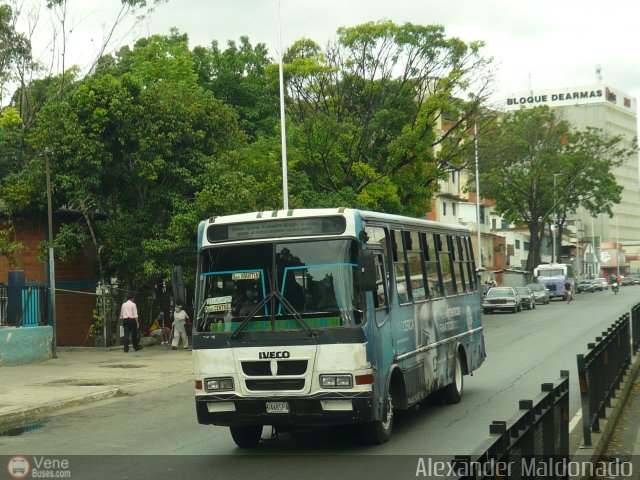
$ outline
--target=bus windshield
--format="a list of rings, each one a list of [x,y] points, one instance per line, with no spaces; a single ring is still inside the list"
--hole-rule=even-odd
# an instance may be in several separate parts
[[[357,264],[357,246],[355,240],[337,240],[258,244],[214,247],[200,252],[197,309],[198,330],[209,332],[234,332],[249,315],[251,321],[243,330],[287,330],[300,328],[295,316],[301,317],[309,328],[352,326],[362,322],[359,294],[355,281]]]
[[[538,276],[541,277],[550,277],[565,276],[565,271],[566,270],[561,267],[556,267],[558,268],[540,269],[538,271]]]

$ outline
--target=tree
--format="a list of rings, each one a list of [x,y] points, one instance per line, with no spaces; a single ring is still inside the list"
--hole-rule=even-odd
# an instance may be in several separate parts
[[[437,181],[446,177],[448,172],[464,168],[468,120],[486,99],[491,78],[488,61],[479,54],[484,44],[477,42],[465,43],[456,38],[446,38],[443,27],[438,25],[421,26],[408,23],[401,26],[387,20],[338,30],[338,40],[323,50],[311,40],[300,40],[289,49],[284,58],[287,90],[289,94],[288,117],[297,131],[304,160],[292,167],[303,172],[311,183],[320,202],[323,194],[349,205],[420,216],[430,209],[430,199],[437,187]]]
[[[553,111],[547,107],[537,107],[532,109],[521,109],[507,114],[486,133],[479,142],[480,180],[484,197],[495,199],[497,212],[511,222],[527,224],[530,236],[530,246],[527,261],[527,270],[532,271],[541,261],[540,250],[544,236],[544,228],[547,223],[554,221],[554,215],[559,213],[563,223],[568,212],[575,212],[578,207],[583,207],[593,215],[605,212],[611,214],[611,206],[620,201],[621,187],[616,184],[612,169],[619,166],[636,148],[618,136],[610,137],[598,130],[590,128],[584,131],[572,130],[569,123],[556,117]]]
[[[269,67],[272,63],[266,46],[262,43],[252,46],[247,36],[241,36],[239,43],[228,41],[226,50],[220,50],[218,42],[213,41],[210,48],[196,47],[193,50],[196,71],[201,85],[212,92],[220,100],[231,107],[238,115],[239,126],[248,135],[250,140],[255,140],[261,136],[272,136],[279,121],[278,90],[278,75]]]
[[[90,238],[104,270],[101,275],[113,274],[135,286],[147,285],[154,274],[171,264],[171,252],[178,246],[171,235],[171,223],[209,182],[209,164],[214,163],[227,152],[244,144],[244,137],[238,129],[234,115],[209,92],[197,85],[186,37],[172,35],[168,37],[159,36],[141,40],[134,48],[120,51],[114,62],[103,62],[94,75],[87,77],[66,92],[61,101],[52,100],[43,109],[29,138],[33,151],[42,151],[45,147],[52,151],[52,178],[55,206],[64,205],[82,212],[83,221],[65,225],[56,238],[56,255],[79,246],[72,241],[84,232],[85,238]],[[28,188],[36,201],[43,201],[42,176],[31,174],[41,168],[36,161],[20,174],[21,180],[14,183]],[[181,237],[188,236],[191,244],[195,244],[197,221]]]

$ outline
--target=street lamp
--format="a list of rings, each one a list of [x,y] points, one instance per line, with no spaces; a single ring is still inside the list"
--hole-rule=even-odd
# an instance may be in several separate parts
[[[557,173],[553,175],[553,223],[551,228],[552,234],[552,263],[556,263],[556,247],[555,249],[556,241],[556,235],[555,233],[557,221],[556,204],[556,177],[563,174]]]
[[[479,160],[478,149],[477,126],[477,121],[474,125],[474,148],[475,166],[476,188],[477,226],[477,240],[479,259],[479,267],[482,268],[481,232],[480,215],[480,198],[479,175]]]

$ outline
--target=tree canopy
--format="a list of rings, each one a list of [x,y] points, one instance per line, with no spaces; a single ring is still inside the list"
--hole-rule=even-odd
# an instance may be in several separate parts
[[[168,35],[153,35],[97,59],[87,74],[74,67],[20,84],[0,119],[0,193],[10,220],[42,215],[46,205],[44,157],[50,158],[54,211],[66,209],[77,213],[75,221],[65,220],[53,239],[56,258],[65,258],[89,244],[95,250],[100,278],[116,276],[136,288],[149,284],[158,271],[166,272],[184,246],[195,245],[198,221],[209,216],[279,208],[282,204],[281,144],[279,123],[278,70],[263,44],[252,45],[247,37],[228,42],[223,50],[217,42],[190,49],[188,36],[173,29]],[[482,42],[466,43],[445,35],[443,26],[398,25],[384,21],[339,29],[338,40],[323,50],[310,40],[297,41],[285,54],[288,162],[291,208],[349,206],[423,216],[428,209],[439,179],[465,167],[469,120],[485,101],[491,79],[490,62],[481,56]],[[145,2],[126,1],[123,5],[142,7]],[[53,2],[52,8],[64,7],[64,2]]]
[[[397,25],[387,20],[338,29],[338,40],[323,50],[312,40],[299,40],[285,54],[285,81],[289,95],[288,111],[304,161],[295,165],[308,179],[314,190],[351,205],[370,209],[421,216],[429,210],[431,197],[437,189],[437,181],[446,177],[448,172],[465,168],[463,149],[467,148],[467,122],[486,100],[492,78],[488,60],[481,56],[482,42],[465,43],[456,38],[447,38],[441,25],[422,26],[411,24]]]
[[[591,128],[581,131],[573,129],[569,123],[557,117],[549,107],[537,107],[530,109],[522,109],[509,113],[488,129],[479,142],[480,178],[483,197],[495,200],[497,212],[513,223],[527,224],[530,235],[530,245],[526,268],[531,271],[540,261],[540,249],[544,236],[544,226],[554,222],[557,214],[560,231],[569,213],[575,213],[579,207],[583,207],[594,216],[600,213],[612,214],[611,206],[620,202],[622,188],[616,182],[613,170],[628,158],[636,149],[635,144],[627,142],[621,136],[609,136],[600,130]]]

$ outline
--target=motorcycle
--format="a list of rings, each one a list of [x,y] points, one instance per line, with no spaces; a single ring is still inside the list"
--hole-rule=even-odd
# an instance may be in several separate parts
[[[612,292],[613,290],[614,294],[618,294],[619,288],[619,286],[617,282],[611,284]]]

